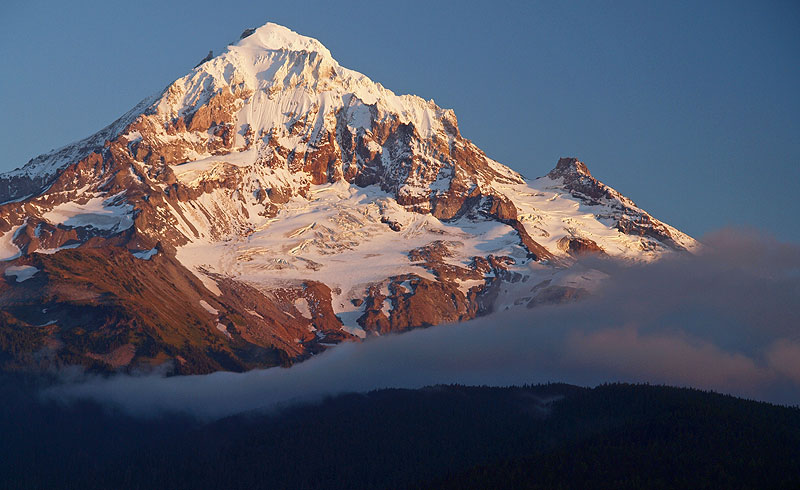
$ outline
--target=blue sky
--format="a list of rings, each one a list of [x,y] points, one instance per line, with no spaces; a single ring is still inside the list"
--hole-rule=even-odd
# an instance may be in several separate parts
[[[456,111],[462,132],[494,158],[533,178],[552,169],[559,156],[578,156],[597,177],[627,195],[652,214],[695,236],[729,225],[755,227],[785,240],[800,241],[800,34],[800,3],[795,1],[727,2],[537,2],[316,2],[238,2],[234,4],[196,0],[189,2],[47,2],[6,0],[0,22],[3,71],[0,86],[0,171],[7,171],[48,150],[88,136],[192,68],[212,48],[217,54],[245,28],[272,21],[321,40],[343,66],[355,69],[399,93],[415,93]]]

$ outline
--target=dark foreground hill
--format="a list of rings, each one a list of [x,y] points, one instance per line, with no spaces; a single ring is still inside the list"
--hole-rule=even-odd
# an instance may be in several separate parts
[[[615,384],[589,389],[560,384],[503,388],[441,386],[415,390],[387,390],[339,396],[312,405],[294,406],[273,414],[249,414],[204,424],[181,415],[144,420],[132,418],[89,403],[68,407],[38,402],[33,380],[7,377],[0,380],[3,399],[0,412],[0,486],[8,488],[800,488],[800,410],[689,389],[655,386]]]

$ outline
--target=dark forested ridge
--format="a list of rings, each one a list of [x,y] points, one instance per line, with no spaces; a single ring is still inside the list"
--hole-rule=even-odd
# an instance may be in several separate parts
[[[387,390],[339,396],[314,404],[290,407],[271,414],[252,413],[203,424],[183,415],[139,420],[90,403],[66,407],[40,402],[36,396],[37,381],[18,377],[0,378],[0,435],[0,487],[9,488],[643,488],[800,488],[800,410],[689,389],[642,385],[612,384],[590,389],[560,384],[505,388],[442,386],[413,390]]]

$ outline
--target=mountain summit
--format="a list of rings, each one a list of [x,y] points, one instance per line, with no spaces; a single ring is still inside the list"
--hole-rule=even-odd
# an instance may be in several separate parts
[[[327,48],[317,40],[306,36],[301,35],[285,27],[274,23],[268,23],[258,28],[245,30],[239,41],[234,44],[235,47],[251,49],[256,52],[269,51],[298,51],[315,52],[332,59],[331,54]]]
[[[547,176],[531,181],[487,156],[460,133],[454,112],[412,95],[397,95],[358,72],[341,67],[320,42],[271,23],[244,33],[242,38],[93,136],[40,156],[0,178],[0,324],[6,368],[80,363],[95,369],[146,369],[167,364],[178,374],[292,364],[342,341],[466,320],[497,310],[576,300],[591,291],[603,277],[577,261],[584,254],[638,261],[696,248],[696,241],[651,216],[615,190],[596,180],[578,159],[562,159]]]

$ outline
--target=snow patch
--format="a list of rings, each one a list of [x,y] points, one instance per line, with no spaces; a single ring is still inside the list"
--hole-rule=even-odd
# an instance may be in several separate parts
[[[301,297],[295,300],[294,303],[295,308],[298,310],[303,317],[308,319],[312,319],[312,316],[309,304],[306,298]]]
[[[153,249],[143,251],[133,252],[132,255],[137,258],[140,259],[145,260],[149,260],[150,258],[158,253],[158,249],[154,247]]]
[[[218,322],[216,325],[216,328],[229,338],[232,338],[231,334],[228,331],[227,327],[223,324]]]
[[[214,308],[204,300],[200,300],[199,303],[201,307],[202,307],[208,312],[213,315],[217,315],[219,312],[218,310]]]
[[[178,180],[188,185],[198,184],[201,179],[213,179],[218,178],[227,165],[238,167],[246,167],[254,164],[258,157],[258,153],[255,147],[248,150],[236,152],[221,156],[210,156],[201,159],[180,164],[172,167]]]
[[[82,245],[80,242],[76,242],[56,248],[52,249],[38,249],[34,252],[47,255],[50,255],[58,252],[62,250],[74,249]]]
[[[366,333],[364,329],[362,327],[358,326],[354,327],[345,325],[343,325],[341,329],[349,333],[362,339],[366,338]]]
[[[458,280],[458,289],[463,293],[466,298],[471,288],[485,284],[485,279],[468,279],[466,280]]]
[[[253,310],[247,309],[246,310],[249,314],[258,318],[263,319],[263,318],[264,317],[257,312]]]
[[[0,261],[7,261],[19,257],[21,254],[21,250],[12,242],[18,232],[21,228],[21,225],[12,229],[0,236]]]
[[[11,266],[5,269],[4,275],[8,277],[15,277],[15,281],[19,283],[27,280],[33,277],[39,270],[38,268],[31,266],[24,265],[22,266]]]
[[[60,204],[41,216],[55,226],[59,224],[69,227],[90,227],[101,230],[107,230],[122,231],[134,225],[131,216],[134,207],[124,202],[118,202],[119,194],[108,198],[96,197],[91,199],[84,204],[80,204],[71,201]]]

